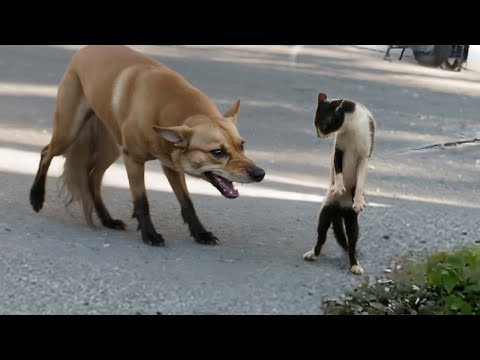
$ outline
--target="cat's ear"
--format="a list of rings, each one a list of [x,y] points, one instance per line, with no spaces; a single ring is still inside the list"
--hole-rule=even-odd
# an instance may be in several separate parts
[[[335,111],[341,110],[340,109],[343,103],[343,99],[336,99],[338,100],[334,100],[330,102],[331,109],[332,107],[333,109],[334,107]]]
[[[319,103],[323,102],[327,99],[327,95],[323,93],[319,93],[318,97],[318,101]]]

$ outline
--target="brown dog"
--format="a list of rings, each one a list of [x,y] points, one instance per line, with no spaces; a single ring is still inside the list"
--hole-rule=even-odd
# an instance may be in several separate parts
[[[119,156],[123,155],[134,203],[133,217],[137,218],[144,242],[150,245],[164,246],[164,238],[157,233],[151,221],[144,180],[144,163],[157,158],[161,161],[165,173],[180,205],[182,215],[196,241],[203,244],[217,244],[218,239],[204,228],[197,216],[186,187],[185,173],[209,181],[226,198],[236,198],[239,194],[231,182],[248,183],[262,181],[266,173],[245,156],[242,139],[236,126],[239,103],[238,99],[223,116],[207,96],[174,71],[154,60],[124,46],[87,46],[76,53],[69,64],[59,86],[54,115],[54,124],[51,142],[42,151],[38,171],[30,192],[30,201],[35,211],[39,211],[43,206],[47,171],[53,157],[64,154],[66,158],[63,179],[73,199],[81,201],[86,219],[89,225],[93,226],[92,214],[94,208],[104,227],[125,230],[125,224],[120,220],[114,220],[105,206],[101,194],[101,184],[104,173]]]

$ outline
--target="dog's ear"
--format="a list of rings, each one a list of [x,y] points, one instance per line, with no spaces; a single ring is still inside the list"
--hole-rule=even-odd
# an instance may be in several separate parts
[[[323,102],[327,99],[327,95],[323,93],[319,93],[318,98],[318,102],[321,103],[319,102]]]
[[[233,105],[224,113],[224,117],[231,117],[235,116],[238,112],[240,105],[240,99],[237,99]]]
[[[339,111],[343,103],[343,99],[337,99],[339,100],[334,100],[330,102],[330,107],[335,109],[335,111]]]
[[[224,113],[224,117],[231,121],[236,125],[237,123],[237,115],[240,105],[240,99],[237,99],[233,105]]]
[[[191,136],[193,131],[190,127],[182,125],[183,126],[163,127],[153,126],[153,129],[164,139],[174,144],[175,147],[184,148],[186,147]]]

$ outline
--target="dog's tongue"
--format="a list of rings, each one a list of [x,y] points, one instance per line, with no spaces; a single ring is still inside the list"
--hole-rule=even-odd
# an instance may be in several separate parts
[[[239,196],[239,194],[238,190],[234,187],[233,183],[217,175],[213,174],[213,176],[221,190],[222,195],[223,195],[228,198],[235,198]]]

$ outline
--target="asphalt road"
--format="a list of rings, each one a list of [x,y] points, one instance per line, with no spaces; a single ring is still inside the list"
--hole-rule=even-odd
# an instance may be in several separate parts
[[[383,61],[380,54],[372,51],[330,46],[291,47],[287,46],[221,47],[143,46],[137,47],[179,72],[213,99],[222,111],[240,97],[239,129],[246,142],[246,152],[268,173],[261,184],[239,186],[240,198],[233,200],[224,199],[211,185],[188,178],[188,182],[198,214],[205,226],[219,237],[223,244],[213,247],[195,244],[182,220],[178,205],[157,161],[148,163],[147,183],[153,222],[166,241],[166,248],[152,248],[143,244],[132,216],[132,204],[125,171],[121,160],[112,166],[105,179],[104,198],[113,215],[127,222],[127,232],[88,228],[77,205],[66,210],[59,195],[58,180],[63,160],[57,157],[50,169],[45,206],[38,215],[29,205],[28,194],[38,163],[40,150],[49,140],[56,87],[75,48],[66,46],[0,46],[0,238],[0,314],[320,314],[323,298],[337,296],[367,278],[374,279],[401,257],[418,257],[430,251],[447,249],[480,242],[478,224],[480,216],[479,193],[480,147],[467,146],[451,149],[401,153],[404,149],[480,135],[480,73],[469,71],[457,73],[423,67],[409,61]],[[313,117],[319,90],[332,97],[345,97],[360,101],[371,110],[377,121],[376,143],[367,179],[366,200],[369,205],[360,219],[359,259],[366,272],[362,278],[350,274],[347,260],[330,233],[321,258],[315,263],[303,262],[302,254],[314,245],[317,214],[327,185],[329,156],[332,139],[322,140],[314,138]]]

